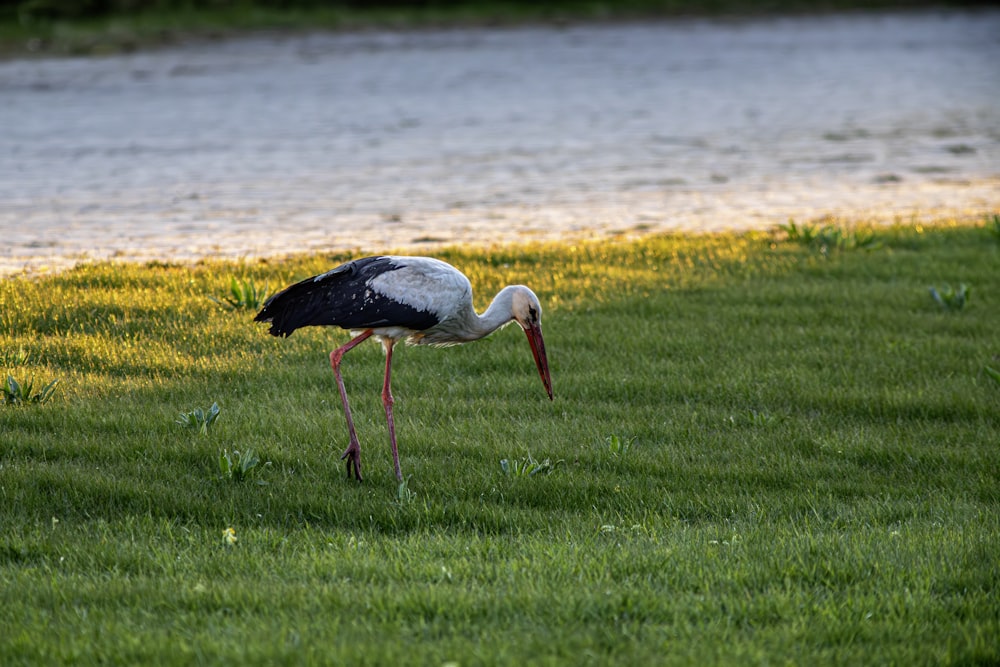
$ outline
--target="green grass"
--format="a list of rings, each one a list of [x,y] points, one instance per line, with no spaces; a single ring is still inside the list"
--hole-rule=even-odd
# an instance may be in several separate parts
[[[17,55],[40,53],[79,55],[105,54],[172,44],[189,39],[216,39],[251,31],[293,31],[381,29],[416,29],[434,27],[518,25],[528,23],[564,24],[573,21],[664,19],[694,16],[733,17],[841,11],[904,10],[947,7],[959,8],[981,6],[984,0],[614,0],[461,0],[442,2],[343,2],[235,0],[221,2],[210,0],[118,0],[88,4],[73,0],[16,0],[0,7],[0,54]]]
[[[469,273],[481,308],[508,281],[533,285],[546,307],[544,324],[557,400],[547,401],[522,334],[512,327],[474,344],[448,349],[403,348],[395,360],[394,389],[405,488],[395,483],[379,396],[383,353],[372,343],[351,352],[343,367],[364,450],[365,483],[348,482],[340,457],[347,438],[327,353],[346,335],[317,328],[276,340],[252,322],[253,310],[223,310],[207,297],[225,293],[233,275],[277,287],[329,268],[344,256],[309,256],[278,262],[86,266],[54,276],[0,281],[0,377],[59,379],[59,391],[45,404],[0,406],[0,663],[465,665],[710,664],[997,664],[1000,650],[1000,385],[984,369],[1000,366],[999,246],[987,227],[946,225],[877,229],[875,245],[822,248],[773,234],[651,237],[637,242],[449,250],[439,254]],[[928,296],[927,285],[967,284],[976,294],[961,310],[943,310]],[[220,454],[252,451],[261,463],[248,481],[220,474]],[[218,402],[219,418],[205,434],[176,424],[177,415]],[[499,462],[559,461],[548,474],[509,475]]]

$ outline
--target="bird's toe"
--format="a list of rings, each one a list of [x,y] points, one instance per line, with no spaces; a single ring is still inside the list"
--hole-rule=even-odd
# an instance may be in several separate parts
[[[345,461],[348,479],[354,478],[362,482],[360,454],[360,448],[352,444],[342,453],[341,460]]]

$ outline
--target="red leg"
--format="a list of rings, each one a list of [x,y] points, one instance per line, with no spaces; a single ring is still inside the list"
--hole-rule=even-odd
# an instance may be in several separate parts
[[[330,353],[331,366],[335,375],[343,406],[349,432],[350,444],[341,456],[341,460],[346,460],[348,479],[354,476],[358,481],[362,480],[361,472],[360,445],[355,430],[344,383],[340,371],[340,363],[345,353],[371,336],[373,332],[368,330],[353,339],[341,347]]]
[[[393,413],[392,409],[394,402],[391,392],[390,383],[392,352],[396,341],[391,339],[385,339],[386,362],[384,383],[382,393],[382,399],[385,410],[396,477],[401,483],[403,479],[399,460],[397,444],[395,433]]]

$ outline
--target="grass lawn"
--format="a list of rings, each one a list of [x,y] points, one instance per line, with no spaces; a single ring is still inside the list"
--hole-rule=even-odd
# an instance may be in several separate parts
[[[227,308],[208,298],[228,296],[231,278],[274,290],[346,259],[328,255],[190,266],[94,264],[52,276],[0,280],[0,380],[10,375],[22,385],[19,405],[6,382],[0,430],[0,663],[441,665],[998,664],[1000,645],[1000,217],[972,225],[805,228],[742,235],[666,236],[610,243],[447,250],[438,254],[470,275],[480,308],[508,281],[530,284],[541,297],[556,400],[547,401],[523,335],[514,326],[474,344],[449,349],[399,348],[393,378],[405,487],[395,484],[380,400],[382,352],[369,342],[348,355],[343,368],[363,447],[366,481],[349,482],[339,458],[347,437],[327,353],[347,336],[331,329],[306,329],[285,340],[269,337],[250,308]],[[219,471],[220,454],[260,457],[245,479]],[[203,430],[179,425],[179,416],[218,404],[219,418]],[[52,380],[59,380],[48,401],[30,402]],[[535,475],[513,474],[531,461],[540,463]]]

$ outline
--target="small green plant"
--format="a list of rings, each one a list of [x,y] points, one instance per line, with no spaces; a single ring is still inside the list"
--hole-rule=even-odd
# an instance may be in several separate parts
[[[635,442],[635,438],[626,438],[616,435],[612,435],[605,438],[605,443],[608,451],[614,456],[618,457],[627,455]]]
[[[30,361],[32,356],[30,352],[25,350],[22,345],[15,350],[4,350],[0,355],[0,359],[2,359],[2,365],[7,366],[21,366],[26,365]]]
[[[806,246],[816,246],[821,254],[828,255],[833,251],[843,251],[857,249],[874,250],[881,246],[873,230],[857,229],[848,229],[831,224],[820,227],[810,223],[800,225],[791,219],[787,224],[779,226],[779,230],[784,232],[787,241]]]
[[[816,237],[815,244],[819,246],[821,254],[827,255],[832,251],[842,251],[858,249],[864,249],[871,250],[877,248],[880,244],[876,239],[874,231],[853,229],[848,230],[831,225],[822,228]]]
[[[248,479],[258,468],[260,460],[251,447],[242,452],[235,450],[231,453],[227,450],[223,450],[218,461],[221,474],[224,479],[228,479],[234,482],[241,482]],[[263,466],[269,466],[271,462],[266,462]],[[259,480],[258,484],[266,483]]]
[[[784,419],[780,416],[774,415],[770,413],[753,409],[748,409],[744,416],[745,422],[752,426],[759,427],[769,427],[779,423]],[[731,420],[735,422],[736,419]]]
[[[543,461],[537,461],[529,453],[528,456],[520,459],[504,459],[500,461],[501,467],[505,474],[517,477],[530,477],[540,474],[548,475],[555,471],[556,468],[564,462],[561,458],[554,463],[547,458]]]
[[[230,278],[230,295],[220,298],[209,296],[208,298],[218,304],[231,310],[244,309],[259,309],[266,301],[268,297],[268,286],[267,282],[262,289],[258,289],[252,280],[238,280],[234,277]]]
[[[8,375],[5,384],[0,387],[0,403],[10,405],[43,404],[49,401],[54,393],[59,379],[53,380],[36,392],[34,388],[34,381],[32,377],[24,386],[16,381],[13,376]]]
[[[933,286],[929,288],[929,292],[932,298],[943,310],[950,311],[955,311],[962,310],[968,302],[971,294],[971,288],[963,283],[959,285],[957,289],[953,289],[950,285],[946,284],[939,289]]]
[[[408,483],[409,477],[400,482],[397,488],[397,500],[399,504],[404,505],[412,503],[416,498],[417,494],[408,488]]]
[[[1000,371],[997,370],[989,366],[984,366],[984,371],[988,377],[989,377],[1000,387]]]
[[[217,403],[213,402],[212,406],[206,411],[199,408],[186,413],[181,412],[175,422],[184,428],[195,429],[199,430],[203,435],[207,435],[209,429],[215,422],[219,415],[220,409]]]
[[[786,238],[789,242],[798,243],[804,245],[810,245],[816,237],[817,233],[817,226],[810,224],[799,225],[791,218],[788,223],[784,225],[780,225],[778,228],[786,234]]]
[[[1000,243],[1000,214],[994,214],[989,218],[987,219],[986,228],[988,232],[997,243]]]

